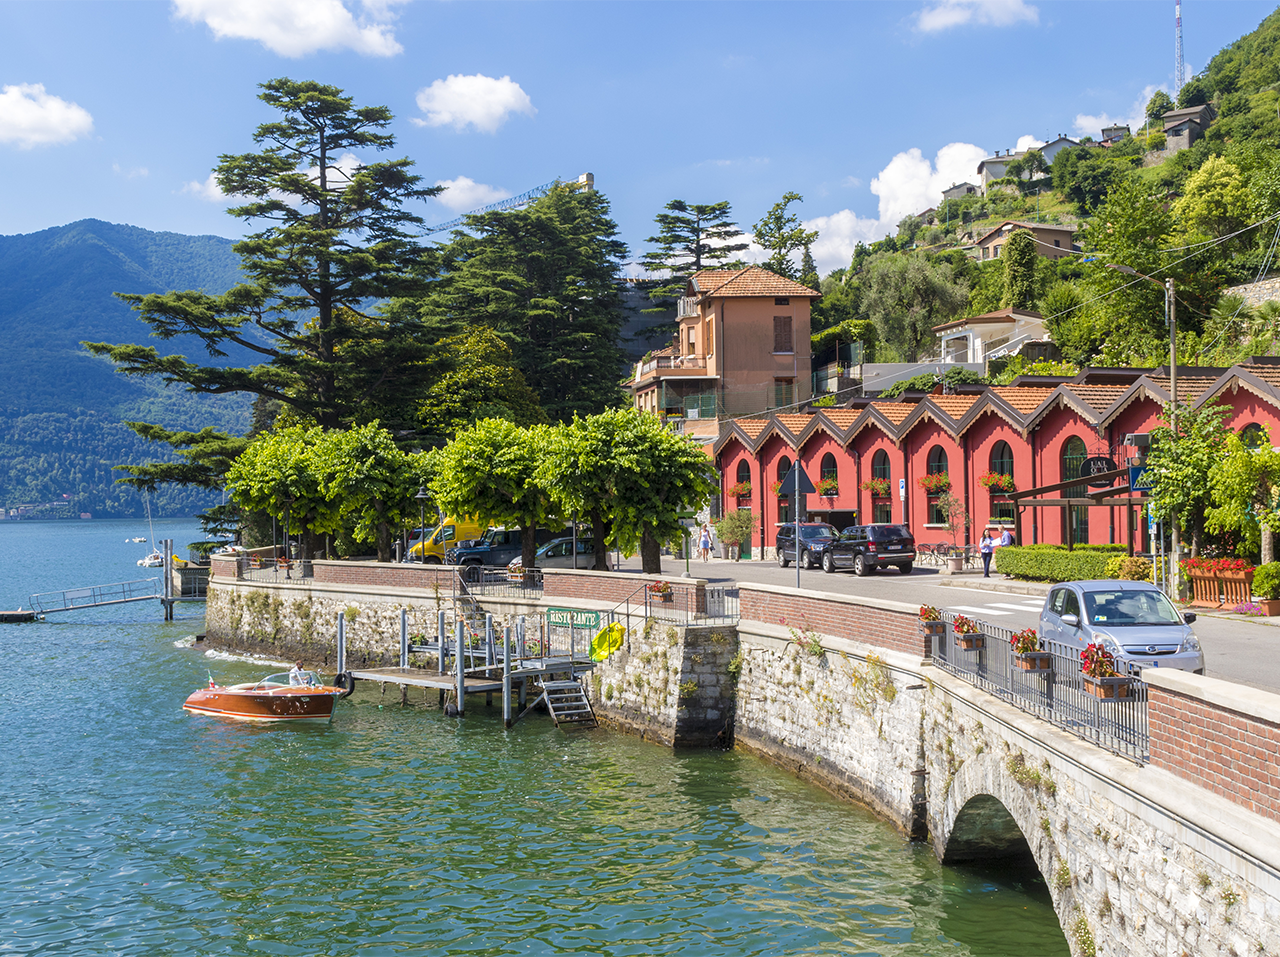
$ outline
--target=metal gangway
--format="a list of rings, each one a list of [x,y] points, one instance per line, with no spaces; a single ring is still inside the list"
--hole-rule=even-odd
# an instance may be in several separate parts
[[[30,599],[31,609],[40,614],[45,614],[158,599],[163,597],[162,581],[159,577],[102,585],[85,587],[32,595]]]

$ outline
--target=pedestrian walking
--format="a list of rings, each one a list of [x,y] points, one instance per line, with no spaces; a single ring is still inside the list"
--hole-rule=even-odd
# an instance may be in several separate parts
[[[712,544],[710,527],[708,523],[702,523],[700,534],[700,547],[702,560],[705,562],[709,561]]]
[[[995,549],[999,547],[999,541],[993,534],[994,530],[989,527],[985,530],[979,546],[980,552],[983,564],[983,578],[990,578],[989,574],[992,555]]]
[[[1013,536],[1007,527],[1002,530],[1001,538],[999,543],[1000,547],[1006,547],[1014,544]]]

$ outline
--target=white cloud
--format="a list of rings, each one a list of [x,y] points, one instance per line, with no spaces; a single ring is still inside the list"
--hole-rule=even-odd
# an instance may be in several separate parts
[[[537,112],[528,96],[519,85],[508,76],[497,79],[479,74],[466,76],[458,74],[436,81],[416,93],[417,106],[427,114],[425,119],[414,118],[413,122],[420,126],[452,126],[459,131],[470,125],[483,132],[494,133],[514,112],[532,115]]]
[[[847,187],[854,188],[862,187],[863,183],[861,179],[853,176],[848,176],[842,181],[842,185]]]
[[[0,143],[13,144],[24,150],[37,146],[67,143],[90,134],[93,128],[93,120],[89,112],[74,103],[46,93],[43,84],[5,85],[0,92]]]
[[[149,176],[149,170],[145,167],[124,168],[117,163],[113,163],[112,168],[114,173],[127,179],[141,178],[145,178]]]
[[[1032,134],[1027,134],[1018,138],[1015,147],[1014,152],[1021,152],[1035,148],[1037,149],[1045,145],[1045,141],[1040,140]]]
[[[1128,125],[1134,132],[1146,122],[1146,106],[1156,91],[1161,90],[1169,92],[1165,85],[1147,85],[1126,112],[1114,116],[1106,111],[1096,115],[1086,114],[1078,114],[1075,119],[1075,127],[1078,135],[1088,135],[1098,138],[1103,127],[1115,125]]]
[[[437,201],[453,211],[459,213],[478,208],[513,195],[504,189],[476,182],[465,176],[460,176],[452,180],[440,180],[434,185],[446,187],[445,191],[436,197]]]
[[[211,202],[225,202],[232,198],[222,192],[218,184],[214,173],[210,173],[205,182],[191,181],[183,186],[181,192],[194,195],[201,199]]]
[[[917,29],[925,33],[939,32],[959,26],[973,24],[1004,27],[1023,22],[1038,23],[1038,9],[1022,0],[939,0],[916,14]]]
[[[894,226],[904,217],[938,205],[942,191],[954,184],[974,180],[977,165],[988,153],[974,144],[952,143],[940,148],[932,164],[917,147],[898,154],[871,182],[870,190],[880,198],[879,217],[881,223]]]
[[[887,226],[877,219],[863,218],[846,209],[828,216],[820,216],[803,223],[805,229],[818,231],[819,235],[811,250],[820,275],[825,275],[836,268],[847,267],[851,260],[855,247],[859,242],[869,244],[895,232],[895,226]]]
[[[180,18],[192,22],[204,22],[218,39],[229,38],[254,40],[281,56],[295,58],[322,50],[348,49],[363,55],[386,57],[401,53],[403,48],[395,39],[390,21],[392,0],[365,0],[361,16],[355,16],[341,0],[173,0],[174,13]]]

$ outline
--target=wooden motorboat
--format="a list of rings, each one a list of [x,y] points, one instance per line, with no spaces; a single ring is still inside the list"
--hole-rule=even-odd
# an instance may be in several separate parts
[[[264,722],[330,722],[336,700],[351,693],[339,687],[323,685],[317,673],[306,671],[274,674],[259,681],[227,686],[216,685],[211,678],[209,687],[200,689],[189,696],[182,707],[188,712],[241,720]]]

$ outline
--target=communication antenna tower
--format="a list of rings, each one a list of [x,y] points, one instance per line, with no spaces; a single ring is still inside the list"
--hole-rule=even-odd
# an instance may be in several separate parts
[[[1181,0],[1175,0],[1175,24],[1176,42],[1174,84],[1174,95],[1176,100],[1177,95],[1184,83],[1184,63],[1181,10]]]

